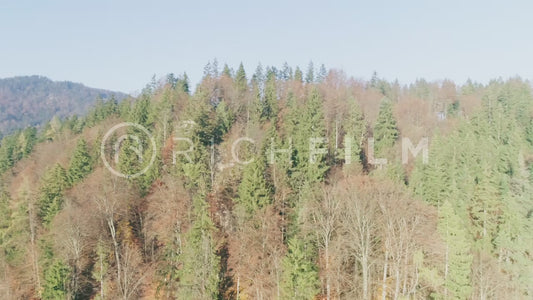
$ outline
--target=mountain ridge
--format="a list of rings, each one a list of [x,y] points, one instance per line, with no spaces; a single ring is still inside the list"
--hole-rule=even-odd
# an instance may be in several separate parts
[[[69,81],[55,81],[45,76],[37,75],[30,75],[26,76],[20,76],[0,78],[0,134],[8,134],[18,129],[22,129],[28,126],[33,126],[40,127],[55,116],[62,118],[74,115],[83,115],[87,113],[88,109],[94,105],[99,97],[105,102],[113,97],[118,100],[123,99],[129,95],[121,92],[89,87],[81,83]]]

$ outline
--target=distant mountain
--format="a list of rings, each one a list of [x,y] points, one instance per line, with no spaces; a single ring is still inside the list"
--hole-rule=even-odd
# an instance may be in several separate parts
[[[38,126],[49,120],[54,116],[63,117],[76,114],[81,115],[85,114],[91,106],[93,106],[97,98],[110,99],[113,95],[118,101],[124,98],[128,95],[122,93],[106,90],[87,87],[82,84],[66,81],[53,81],[46,77],[33,75],[35,76],[23,76],[0,79],[0,132],[5,134],[17,129],[31,125]]]

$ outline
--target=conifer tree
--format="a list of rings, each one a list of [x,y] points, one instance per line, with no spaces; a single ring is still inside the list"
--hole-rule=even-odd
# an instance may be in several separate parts
[[[288,255],[283,259],[282,288],[282,294],[284,299],[313,299],[319,291],[319,286],[318,272],[316,266],[311,259],[313,256],[309,251],[310,247],[306,247],[304,243],[297,238],[292,238],[288,244]]]
[[[235,80],[236,86],[240,97],[242,97],[247,90],[248,89],[248,85],[246,75],[246,73],[243,65],[241,61],[238,69],[236,73]]]
[[[77,144],[70,162],[68,173],[71,183],[75,183],[81,180],[91,173],[92,169],[92,159],[89,153],[88,147],[86,142],[84,139],[80,139]]]
[[[326,79],[327,75],[327,70],[324,64],[321,64],[319,71],[317,75],[317,82],[322,82]]]
[[[232,78],[232,71],[227,64],[224,64],[223,71],[222,70],[222,75],[229,77],[227,78]]]
[[[271,197],[272,189],[265,177],[265,173],[266,169],[264,160],[262,156],[256,156],[254,161],[244,167],[242,180],[238,188],[238,197],[236,201],[245,208],[246,212],[251,215],[257,210],[271,203],[272,199]]]
[[[392,107],[392,103],[389,99],[385,99],[381,101],[380,109],[374,130],[373,134],[375,143],[375,157],[379,157],[379,155],[383,155],[387,149],[391,148],[399,137],[399,133],[393,113]]]
[[[194,200],[194,209],[195,219],[190,230],[185,237],[186,243],[181,254],[183,263],[181,270],[179,271],[180,285],[176,295],[178,299],[216,299],[218,294],[219,272],[220,259],[216,254],[213,236],[214,225],[209,216],[207,210],[207,205],[201,195],[197,194]]]
[[[348,117],[343,122],[342,126],[345,132],[344,141],[344,146],[341,150],[339,157],[341,159],[345,159],[348,154],[351,160],[350,163],[357,164],[362,163],[361,159],[363,154],[363,144],[367,135],[367,125],[360,107],[356,102],[354,98],[349,99],[350,105]],[[350,150],[352,151],[349,153],[344,152]],[[349,148],[347,144],[350,144]]]
[[[15,136],[11,135],[12,136],[6,136],[1,140],[0,149],[0,174],[4,172],[15,164],[16,160],[15,156],[16,150],[16,141]]]
[[[264,96],[261,102],[261,120],[271,120],[277,117],[278,109],[276,85],[276,78],[275,74],[272,70],[268,70],[267,79],[265,85]]]
[[[294,148],[295,152],[293,157],[294,163],[295,187],[303,183],[312,184],[323,179],[327,171],[328,167],[326,163],[326,155],[320,154],[313,155],[310,150],[311,146],[318,148],[324,148],[328,144],[317,142],[321,139],[325,137],[325,133],[324,116],[322,106],[322,97],[317,89],[313,88],[310,93],[303,112],[295,111],[293,116],[298,120],[292,122],[296,127],[292,128],[291,135],[294,142]]]
[[[68,294],[68,279],[70,271],[68,267],[64,263],[59,260],[56,260],[45,270],[44,279],[45,280],[43,294],[42,293],[43,299],[48,299],[59,300],[66,299]]]
[[[63,193],[69,184],[67,173],[63,167],[59,164],[56,164],[53,168],[48,171],[44,176],[41,184],[39,202],[38,200],[39,215],[45,224],[49,224],[57,213],[61,210],[63,202]]]
[[[471,292],[471,274],[472,256],[470,252],[470,246],[468,234],[465,228],[465,225],[461,218],[455,213],[452,205],[449,201],[445,201],[441,207],[439,214],[439,219],[438,228],[446,244],[445,257],[444,284],[444,295],[441,295],[446,299],[468,299]]]
[[[303,73],[299,67],[296,67],[295,71],[294,76],[295,81],[299,82],[303,82]]]
[[[312,61],[310,61],[308,66],[306,75],[305,79],[306,83],[313,83],[315,79],[314,72],[314,65]]]
[[[285,81],[292,79],[293,75],[293,73],[292,69],[288,64],[286,61],[283,65],[281,72],[281,79]]]

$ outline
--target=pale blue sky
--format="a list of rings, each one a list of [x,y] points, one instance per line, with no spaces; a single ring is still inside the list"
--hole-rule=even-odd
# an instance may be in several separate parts
[[[226,62],[235,69],[242,60],[249,75],[258,64],[281,66],[286,60],[291,66],[300,65],[304,70],[311,59],[317,65],[323,63],[330,68],[342,68],[348,75],[364,79],[370,78],[374,70],[387,79],[408,83],[420,78],[435,80],[447,78],[463,83],[468,77],[483,83],[500,76],[504,78],[516,75],[529,79],[533,79],[533,5],[531,1],[330,1],[156,1],[111,1],[95,0],[86,2],[55,0],[42,1],[14,0],[0,0],[0,77],[36,74],[48,76],[55,80],[69,80],[83,83],[89,86],[132,92],[141,89],[155,73],[159,77],[171,72],[178,73],[187,72],[194,85],[200,80],[207,61],[217,57],[220,65]]]

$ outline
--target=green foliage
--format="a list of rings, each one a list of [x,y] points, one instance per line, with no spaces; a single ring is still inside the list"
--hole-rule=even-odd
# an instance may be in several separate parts
[[[238,188],[238,197],[235,201],[243,206],[248,214],[251,215],[257,210],[271,203],[272,201],[272,189],[265,177],[266,172],[266,168],[263,156],[257,156],[251,163],[246,165],[243,172],[242,180]]]
[[[0,249],[2,252],[0,258],[5,258],[5,261],[12,266],[17,266],[24,263],[27,247],[26,243],[29,237],[28,220],[28,212],[27,205],[21,204],[13,209],[10,206],[10,198],[8,194],[0,190]]]
[[[23,158],[28,156],[32,152],[33,148],[37,141],[37,133],[35,127],[29,127],[24,130],[4,137],[0,142],[0,174],[4,172],[13,166],[17,162]]]
[[[279,108],[278,107],[278,103],[276,85],[276,76],[273,70],[268,70],[267,76],[267,80],[265,84],[264,95],[263,99],[260,100],[260,120],[274,120],[277,116]]]
[[[446,245],[446,262],[444,294],[445,298],[450,297],[454,299],[468,299],[472,290],[471,285],[471,274],[472,256],[470,253],[470,246],[468,234],[465,229],[465,225],[461,218],[456,214],[450,202],[446,201],[441,207],[439,214],[439,221],[438,228]]]
[[[80,139],[77,144],[71,159],[69,168],[68,173],[71,183],[76,183],[80,181],[84,178],[91,173],[93,161],[89,153],[87,143],[84,139]]]
[[[292,155],[293,167],[290,171],[292,186],[299,189],[307,185],[311,185],[323,179],[328,169],[326,161],[327,157],[323,154],[312,154],[310,148],[314,146],[315,149],[323,148],[327,146],[326,141],[321,141],[325,134],[324,116],[322,106],[322,97],[317,89],[313,88],[310,93],[305,106],[303,109],[294,104],[290,108],[290,113],[287,127],[288,136],[293,140],[293,153]]]
[[[44,280],[43,291],[42,295],[43,299],[60,300],[67,298],[68,290],[68,283],[70,271],[67,265],[65,265],[61,260],[56,260],[45,270],[44,275]]]
[[[399,133],[393,113],[392,107],[392,103],[389,99],[384,99],[381,104],[379,114],[375,125],[373,134],[375,143],[375,157],[383,157],[380,155],[384,155],[386,150],[391,148],[399,137]]]
[[[10,168],[15,164],[16,160],[16,140],[15,136],[7,136],[2,139],[0,146],[0,174],[4,172]]]
[[[11,134],[17,130],[25,128],[29,126],[34,126],[42,128],[44,124],[55,116],[62,118],[76,114],[83,115],[96,103],[97,96],[109,100],[112,96],[113,92],[105,90],[90,88],[78,83],[66,81],[53,81],[45,77],[39,76],[16,76],[18,77],[0,79],[0,88],[1,92],[0,101],[0,132]],[[114,93],[118,99],[122,99],[127,95],[120,93]]]
[[[66,170],[60,164],[56,164],[53,168],[47,171],[42,180],[39,195],[38,205],[39,209],[39,215],[44,224],[49,224],[57,213],[61,210],[63,202],[63,191],[69,186],[69,182]]]
[[[195,218],[192,224],[192,227],[185,236],[185,244],[181,254],[183,265],[179,272],[179,288],[176,295],[177,299],[216,299],[218,292],[218,284],[220,280],[219,274],[220,264],[220,259],[216,254],[216,250],[213,237],[214,226],[207,212],[207,205],[198,193],[193,201]]]
[[[134,123],[138,124],[146,128],[150,128],[154,121],[151,114],[152,112],[152,106],[150,100],[150,95],[145,93],[141,97],[140,99],[136,101],[130,114],[129,120]]]
[[[299,82],[303,82],[303,74],[299,67],[296,67],[294,77],[295,81]]]
[[[347,154],[351,157],[351,164],[362,164],[363,144],[365,142],[367,134],[367,125],[360,107],[356,102],[354,98],[349,99],[350,107],[349,113],[346,119],[343,120],[342,127],[345,132],[344,141],[344,147],[340,149],[338,158],[342,159],[346,159],[347,143],[350,143],[351,152]]]
[[[242,62],[241,62],[235,76],[235,82],[239,96],[239,97],[243,97],[244,93],[248,90],[248,85],[245,71]]]
[[[308,66],[306,75],[305,79],[306,83],[313,83],[315,79],[314,72],[314,65],[312,61],[310,61]]]
[[[288,246],[289,247],[287,256],[283,259],[282,288],[283,298],[288,299],[312,299],[318,294],[320,285],[319,283],[317,267],[312,260],[313,254],[309,252],[309,248],[301,240],[294,238],[289,241]]]

